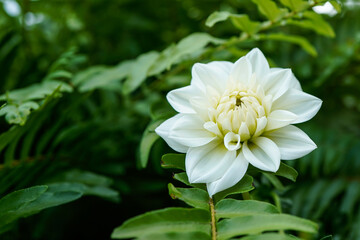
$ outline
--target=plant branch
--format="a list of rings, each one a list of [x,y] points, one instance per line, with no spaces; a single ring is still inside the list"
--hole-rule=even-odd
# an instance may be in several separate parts
[[[210,198],[209,205],[210,205],[211,219],[211,234],[212,240],[216,240],[216,221],[215,214],[214,203],[212,198]]]

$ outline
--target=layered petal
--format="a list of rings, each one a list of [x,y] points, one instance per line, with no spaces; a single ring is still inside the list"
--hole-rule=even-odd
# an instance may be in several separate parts
[[[278,98],[288,90],[294,88],[298,90],[301,90],[300,84],[292,72],[291,69],[271,68],[264,80],[262,85],[266,95],[268,95],[269,94],[273,96],[273,100],[276,100]]]
[[[188,146],[186,146],[178,142],[173,139],[169,138],[169,134],[172,127],[183,115],[184,114],[178,114],[171,118],[170,118],[162,123],[160,126],[155,129],[155,132],[161,137],[162,137],[169,146],[176,151],[183,153],[186,153],[188,149]]]
[[[174,122],[170,130],[168,137],[170,139],[185,146],[192,147],[196,147],[204,145],[210,142],[216,138],[217,136],[203,128],[204,121],[194,114],[184,114]]]
[[[268,138],[264,137],[258,137],[251,140],[251,142],[248,141],[243,144],[242,151],[247,161],[254,166],[262,170],[267,171],[276,172],[280,165],[280,150],[274,142]]]
[[[284,94],[274,101],[272,106],[272,110],[286,110],[291,112],[297,115],[297,119],[292,123],[299,123],[307,121],[313,117],[319,110],[321,106],[322,102],[319,98],[298,90],[294,89],[290,89],[284,93]]]
[[[265,129],[265,131],[270,131],[272,130],[281,128],[290,124],[296,121],[297,117],[297,115],[291,112],[284,110],[275,110],[270,113],[267,119],[268,120],[267,125]]]
[[[257,79],[259,79],[261,84],[261,80],[268,74],[270,68],[268,62],[263,54],[258,48],[253,48],[246,56],[246,57],[251,64],[252,66],[252,73],[253,71],[256,75]]]
[[[192,80],[191,85],[195,85],[199,89],[205,92],[206,90],[206,86],[210,85],[213,88],[217,90],[221,93],[225,90],[231,69],[232,69],[233,63],[224,61],[216,61],[205,64],[199,63],[195,64],[192,69]]]
[[[182,113],[195,113],[195,111],[192,106],[190,102],[190,98],[195,96],[202,92],[194,86],[188,86],[181,88],[170,91],[167,95],[167,99],[170,104],[177,112]]]
[[[185,161],[186,171],[188,176],[191,183],[207,183],[215,181],[221,178],[228,169],[232,164],[236,157],[236,151],[229,151],[226,149],[221,141],[214,141],[200,147],[190,148],[187,152]]]
[[[248,85],[252,75],[252,68],[251,64],[246,57],[243,57],[236,61],[233,66],[230,74],[230,78],[231,84],[237,84],[239,83],[246,86]]]
[[[302,130],[294,126],[290,125],[285,127],[269,133],[266,133],[266,137],[272,140],[278,147],[280,151],[281,155],[281,159],[286,160],[291,160],[296,159],[302,157],[306,155],[318,147],[316,145]]]
[[[233,186],[241,180],[245,174],[247,170],[248,166],[248,162],[245,158],[242,152],[241,151],[228,169],[223,175],[221,178],[213,182],[207,183],[207,189],[210,197],[217,193]]]

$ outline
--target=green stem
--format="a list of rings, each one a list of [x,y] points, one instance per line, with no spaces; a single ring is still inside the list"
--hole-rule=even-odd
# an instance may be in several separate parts
[[[210,198],[209,205],[210,205],[211,221],[211,234],[212,240],[216,240],[216,221],[215,214],[214,203],[212,198]]]

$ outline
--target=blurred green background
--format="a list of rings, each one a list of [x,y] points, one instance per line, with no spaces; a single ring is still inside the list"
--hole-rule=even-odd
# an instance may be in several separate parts
[[[190,83],[190,61],[187,66],[179,70],[168,83],[160,86],[152,84],[154,79],[148,79],[147,83],[128,98],[117,92],[101,89],[87,93],[73,92],[51,103],[44,111],[45,117],[40,120],[32,116],[37,130],[31,138],[19,137],[16,144],[10,145],[0,155],[0,197],[15,190],[47,182],[55,175],[74,168],[89,171],[106,176],[113,181],[112,188],[120,192],[120,201],[109,201],[92,196],[86,196],[72,203],[45,210],[38,214],[21,220],[6,233],[0,239],[109,239],[112,230],[126,219],[146,211],[181,204],[167,195],[167,184],[171,179],[171,171],[161,169],[160,162],[162,154],[173,151],[160,140],[156,142],[151,152],[148,166],[144,169],[139,168],[139,144],[144,131],[150,120],[149,112],[152,106],[166,106],[165,95],[169,90]],[[239,13],[246,13],[254,20],[264,20],[253,3],[247,0],[185,0],[181,1],[169,0],[38,0],[0,0],[0,94],[42,81],[62,54],[76,50],[63,65],[66,70],[78,76],[90,67],[109,67],[152,50],[160,51],[194,32],[207,32],[216,37],[225,38],[239,35],[228,21],[210,29],[204,24],[207,17],[216,10],[223,10]],[[286,34],[295,32],[308,39],[318,51],[318,57],[311,56],[296,45],[272,41],[252,41],[239,46],[240,52],[259,46],[274,66],[291,68],[301,83],[304,90],[322,99],[323,105],[318,115],[308,123],[300,125],[318,145],[318,149],[308,156],[290,163],[300,172],[297,183],[283,182],[286,187],[277,191],[281,198],[284,211],[320,222],[320,236],[333,235],[333,239],[360,239],[360,80],[360,1],[343,1],[342,12],[333,16],[324,16],[337,33],[335,38],[326,38],[309,31],[287,26],[280,30]],[[272,185],[260,176],[256,183],[259,187],[253,195],[271,202]],[[1,118],[0,128],[3,133],[12,127]],[[23,151],[25,144],[28,149]]]

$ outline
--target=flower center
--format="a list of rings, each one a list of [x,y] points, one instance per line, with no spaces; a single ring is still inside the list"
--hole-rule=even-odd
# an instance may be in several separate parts
[[[240,149],[243,142],[247,141],[253,137],[257,137],[263,133],[267,123],[266,109],[263,105],[264,95],[262,89],[257,88],[256,92],[250,89],[242,90],[226,90],[222,96],[218,98],[217,104],[214,104],[213,107],[209,108],[208,112],[211,123],[207,122],[204,127],[218,136],[224,139],[224,144],[226,148],[231,151]]]

